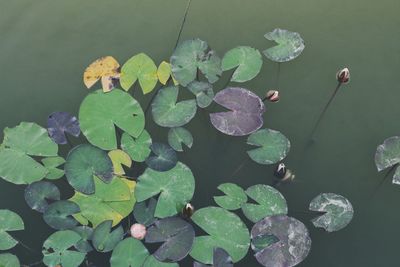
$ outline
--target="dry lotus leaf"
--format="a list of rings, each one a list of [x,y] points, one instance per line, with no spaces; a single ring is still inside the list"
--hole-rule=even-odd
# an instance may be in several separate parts
[[[111,91],[109,81],[113,78],[119,78],[119,68],[120,66],[116,59],[111,56],[105,56],[107,57],[102,57],[96,60],[88,66],[85,70],[83,77],[84,82],[85,86],[89,89],[98,81],[102,78],[103,92]]]

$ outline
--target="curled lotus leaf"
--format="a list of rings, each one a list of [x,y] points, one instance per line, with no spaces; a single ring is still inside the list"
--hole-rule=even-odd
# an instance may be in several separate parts
[[[291,145],[289,140],[283,134],[278,131],[269,129],[262,129],[253,133],[249,136],[247,140],[247,144],[255,146],[259,146],[258,147],[247,152],[251,159],[256,162],[260,164],[274,164],[282,160],[286,157],[290,150]]]
[[[206,42],[199,39],[193,39],[191,40],[187,40],[180,43],[175,50],[170,60],[173,74],[175,78],[181,85],[186,86],[191,82],[195,80],[197,75],[198,69],[205,76],[210,83],[216,82],[220,77],[222,73],[221,64],[221,59],[217,55],[215,51],[211,50]]]
[[[79,120],[81,129],[83,134],[91,144],[105,150],[110,150],[117,149],[116,127],[136,138],[142,133],[145,124],[144,113],[139,103],[129,94],[121,90],[113,90],[108,93],[103,93],[100,89],[87,95],[80,105],[79,114]]]
[[[261,236],[270,235],[276,237],[279,241],[266,243],[266,247],[262,249],[258,246],[255,255],[256,259],[262,266],[269,267],[291,267],[296,265],[303,261],[309,254],[311,247],[311,239],[308,231],[304,224],[296,219],[285,215],[277,215],[275,216],[269,216],[258,222],[254,225],[251,231],[251,238],[254,240]]]
[[[400,136],[394,136],[386,139],[383,144],[378,145],[375,155],[375,163],[378,171],[381,171],[390,167],[396,168],[396,170],[392,180],[393,184],[400,184],[400,169],[398,166],[400,162]]]
[[[14,212],[9,210],[1,209],[0,212],[0,250],[7,250],[13,248],[17,243],[18,245],[18,241],[11,236],[8,232],[10,232],[24,230],[24,223],[22,219],[18,214]]]
[[[261,53],[257,49],[247,46],[239,46],[228,51],[224,56],[222,60],[222,70],[224,71],[236,68],[232,76],[231,81],[236,82],[245,82],[250,80],[257,76],[261,69],[263,63]]]
[[[80,128],[78,119],[74,116],[67,112],[55,112],[50,114],[48,118],[47,125],[47,129],[49,136],[55,143],[60,144],[67,144],[68,142],[66,135],[67,133],[77,138],[80,134]]]
[[[154,122],[160,126],[165,127],[177,127],[185,125],[193,119],[197,111],[196,100],[185,100],[177,102],[178,98],[179,88],[174,86],[171,86],[160,89],[151,105],[152,109],[152,114]]]
[[[305,47],[304,42],[299,33],[286,30],[278,28],[264,35],[265,38],[271,41],[276,41],[277,45],[267,49],[263,51],[264,55],[271,60],[277,62],[285,62],[293,60],[301,54]]]
[[[113,165],[111,160],[106,152],[96,147],[89,144],[83,144],[75,147],[69,153],[64,167],[66,176],[69,183],[75,190],[85,194],[93,194],[95,190],[94,176],[99,177],[103,182],[108,183],[113,179]]]
[[[349,200],[342,196],[337,194],[331,193],[321,193],[313,199],[310,203],[309,210],[319,212],[325,213],[320,216],[313,219],[312,222],[315,227],[320,227],[324,229],[328,232],[332,232],[337,231],[342,229],[348,225],[352,219],[354,214],[354,210],[352,205]]]
[[[31,184],[26,187],[24,196],[27,203],[30,208],[34,210],[38,211],[42,213],[46,210],[49,205],[48,200],[55,201],[60,200],[60,192],[56,185],[52,183],[45,181],[39,181]]]
[[[95,83],[101,79],[103,85],[103,79],[106,79],[110,77],[119,77],[119,68],[120,66],[117,60],[111,56],[106,56],[98,59],[91,63],[85,70],[83,76],[83,80],[85,85],[88,89],[92,87]],[[112,90],[108,86],[103,86],[104,93]]]
[[[183,259],[187,256],[191,249],[194,241],[195,236],[195,232],[193,226],[184,220],[180,218],[176,217],[170,217],[159,220],[157,220],[147,231],[145,239],[146,243],[162,243],[162,245],[154,252],[153,256],[158,260],[162,262],[177,262]]]
[[[212,125],[219,131],[228,135],[238,136],[242,136],[250,134],[261,128],[263,124],[263,120],[262,116],[265,111],[264,104],[260,98],[249,90],[242,88],[229,87],[217,93],[214,98],[215,102],[225,108],[230,110],[225,112],[211,113],[210,117]]]

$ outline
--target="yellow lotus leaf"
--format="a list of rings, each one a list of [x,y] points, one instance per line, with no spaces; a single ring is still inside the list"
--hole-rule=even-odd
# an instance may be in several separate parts
[[[103,77],[119,77],[119,68],[120,66],[116,59],[111,56],[105,56],[107,57],[102,57],[96,60],[92,63],[86,68],[84,73],[83,78],[84,83],[87,88],[90,88],[98,81]],[[107,91],[107,86],[106,88],[102,87],[104,91]]]
[[[122,166],[123,165],[128,166],[126,167],[131,167],[132,163],[132,161],[130,157],[127,153],[122,150],[118,149],[116,149],[109,152],[108,155],[110,158],[112,162],[114,170],[114,174],[121,176],[125,174],[125,172]]]
[[[169,63],[165,61],[162,62],[161,62],[157,70],[157,75],[159,80],[161,84],[166,85],[171,76],[172,78],[175,86],[179,84],[175,79],[172,74],[171,66],[170,63]]]

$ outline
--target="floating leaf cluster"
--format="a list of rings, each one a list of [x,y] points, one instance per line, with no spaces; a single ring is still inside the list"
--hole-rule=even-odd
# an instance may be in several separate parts
[[[182,162],[178,153],[196,146],[188,125],[199,110],[215,104],[228,110],[209,114],[210,124],[224,134],[235,136],[247,136],[249,158],[258,164],[277,164],[289,154],[290,142],[281,132],[266,128],[262,129],[266,107],[263,101],[253,90],[242,86],[226,86],[217,90],[217,82],[225,72],[232,72],[229,82],[244,83],[256,77],[262,70],[263,60],[260,51],[249,46],[239,46],[230,50],[221,58],[205,41],[194,39],[181,42],[168,61],[163,61],[158,65],[145,53],[135,54],[122,65],[112,56],[100,57],[87,67],[83,75],[84,84],[90,89],[100,80],[103,88],[92,91],[82,100],[78,117],[63,111],[49,114],[47,130],[35,123],[23,122],[18,126],[4,129],[4,139],[0,147],[0,177],[11,183],[25,185],[25,199],[28,206],[42,214],[44,222],[56,230],[43,243],[43,264],[49,266],[76,267],[87,261],[88,253],[111,253],[110,262],[111,267],[135,267],[179,266],[179,262],[190,255],[195,266],[231,266],[245,257],[251,247],[258,262],[264,266],[293,266],[304,260],[311,248],[310,234],[304,224],[294,218],[287,216],[288,209],[285,197],[275,188],[265,184],[251,186],[245,190],[237,184],[225,183],[218,187],[222,194],[214,197],[217,206],[203,207],[194,212],[190,203],[195,193],[196,180],[189,166]],[[310,210],[326,213],[313,220],[314,225],[330,232],[339,230],[350,222],[354,211],[349,201],[339,195],[321,194],[310,203]],[[279,63],[297,58],[305,46],[299,34],[278,29],[266,35],[267,39],[276,41],[278,45],[263,52],[268,58]],[[0,210],[0,250],[8,250],[19,242],[12,237],[12,232],[25,229],[20,215],[8,210]],[[151,108],[151,117],[158,126],[168,128],[168,144],[155,141],[145,127],[147,108]],[[398,163],[394,150],[385,145],[377,157],[379,170]],[[144,95],[152,92],[154,97],[145,110],[129,91],[137,91],[139,87]],[[55,183],[57,179],[65,179],[75,192],[66,200]],[[0,266],[20,266],[17,256],[4,252],[0,257]],[[59,156],[58,147],[67,144],[71,146],[69,153]],[[185,90],[189,90],[190,99],[180,99]],[[88,141],[77,145],[77,137]],[[155,250],[148,250],[145,245],[150,243]],[[248,222],[242,220],[238,213],[242,213]],[[250,232],[248,224],[254,224]]]

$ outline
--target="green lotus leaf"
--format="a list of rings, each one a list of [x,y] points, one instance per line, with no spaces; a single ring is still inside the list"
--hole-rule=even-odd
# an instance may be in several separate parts
[[[196,113],[197,108],[195,100],[186,100],[178,102],[177,103],[179,88],[174,86],[171,86],[160,89],[151,105],[152,109],[152,113],[154,122],[159,125],[163,127],[177,127],[182,126],[186,124],[193,119]]]
[[[342,196],[337,194],[331,193],[321,193],[313,199],[310,203],[309,210],[319,212],[325,213],[324,214],[313,219],[312,222],[315,227],[320,227],[324,229],[328,232],[332,232],[340,230],[347,226],[353,218],[354,210],[352,205],[349,200]]]
[[[379,172],[390,167],[397,165],[399,165],[400,161],[400,136],[393,136],[385,140],[383,144],[380,144],[377,148],[375,156],[375,162],[377,169]],[[393,184],[400,184],[400,167],[395,167],[397,168],[392,180]]]
[[[38,211],[42,213],[46,210],[49,205],[48,200],[55,201],[60,200],[60,192],[56,185],[49,182],[43,181],[39,181],[31,184],[26,187],[24,196],[27,203],[30,208],[34,210]]]
[[[49,156],[57,156],[58,150],[58,145],[52,141],[48,134],[47,130],[35,123],[21,122],[19,125],[13,128],[8,128],[8,127],[4,129],[4,137],[3,144],[5,148],[9,148],[14,150],[23,152],[27,155],[34,156],[48,157]]]
[[[64,174],[64,170],[62,169],[56,168],[58,167],[65,163],[65,159],[59,156],[55,156],[57,157],[50,157],[42,159],[42,162],[44,166],[48,171],[48,173],[45,178],[48,179],[53,180],[61,178]]]
[[[213,87],[210,83],[197,81],[193,81],[187,86],[188,90],[192,92],[196,97],[196,101],[198,106],[201,108],[205,108],[209,106],[213,101],[214,95]]]
[[[211,50],[206,42],[199,39],[193,39],[191,40],[187,40],[180,43],[175,50],[170,60],[173,74],[175,78],[181,85],[186,86],[196,78],[198,69],[205,76],[210,83],[216,82],[220,77],[222,73],[221,62],[215,51]]]
[[[232,76],[231,81],[236,82],[245,82],[250,80],[257,76],[261,69],[263,63],[261,53],[257,49],[247,46],[239,46],[228,51],[224,56],[222,60],[222,70],[224,71],[236,68]]]
[[[44,242],[43,247],[43,262],[46,266],[53,267],[59,265],[63,267],[75,267],[80,266],[84,259],[85,259],[86,253],[79,252],[72,249],[79,241],[81,238],[79,234],[71,230],[65,230],[56,232],[49,236],[49,238]]]
[[[152,225],[155,220],[154,214],[156,209],[157,201],[155,198],[151,198],[147,201],[137,202],[135,205],[133,212],[133,215],[136,221],[141,224],[147,226]],[[148,202],[148,204],[145,203]]]
[[[163,243],[153,254],[156,259],[162,262],[177,262],[183,259],[187,256],[191,249],[194,241],[195,236],[195,232],[193,226],[186,221],[178,217],[170,217],[159,220],[157,220],[152,226],[148,228],[145,238],[146,243]]]
[[[23,152],[10,149],[4,149],[0,149],[0,160],[1,164],[0,173],[0,177],[9,182],[16,184],[30,184],[30,183],[42,180],[48,173],[48,171],[45,167]]]
[[[191,148],[193,144],[193,137],[190,132],[186,129],[182,127],[174,127],[169,130],[168,135],[168,142],[171,147],[176,151],[183,151],[182,144],[182,143],[186,145],[189,148]]]
[[[151,146],[152,153],[150,155],[146,160],[146,164],[151,168],[154,170],[159,171],[167,171],[173,168],[176,164],[178,160],[176,153],[170,146],[162,143],[153,143]]]
[[[58,230],[63,230],[72,228],[78,224],[78,221],[74,219],[73,215],[80,212],[79,206],[75,203],[71,201],[65,200],[61,200],[56,202],[55,202],[48,206],[43,214],[43,218],[46,223],[51,227]]]
[[[64,167],[66,176],[69,183],[75,190],[85,194],[93,194],[95,191],[95,187],[94,176],[101,178],[104,182],[109,183],[113,177],[113,165],[111,160],[106,152],[96,147],[89,144],[82,144],[72,149],[69,153]]]
[[[3,253],[1,254],[0,255],[0,266],[3,267],[17,267],[21,266],[19,260],[15,255],[8,253]]]
[[[276,46],[269,48],[263,51],[264,55],[271,60],[277,62],[286,62],[294,59],[299,56],[302,52],[304,50],[305,46],[304,42],[299,33],[281,29],[278,28],[271,32],[265,34],[264,37],[270,41],[274,41],[278,44]]]
[[[143,174],[139,176],[135,192],[135,195],[138,201],[143,201],[159,194],[157,206],[155,212],[155,217],[163,218],[175,215],[182,210],[183,206],[187,204],[193,197],[195,186],[195,181],[192,172],[187,166],[182,163],[178,162],[174,168],[168,171],[160,172],[147,168]]]
[[[123,239],[124,233],[123,229],[121,225],[114,230],[111,231],[112,226],[112,222],[113,221],[109,220],[103,222],[96,227],[93,233],[93,237],[92,242],[95,249],[100,252],[107,252],[112,251],[119,242]]]
[[[90,221],[93,227],[95,227],[104,221],[109,220],[113,220],[113,226],[117,225],[120,221],[131,213],[135,204],[136,200],[134,196],[135,182],[124,178],[116,177],[108,184],[102,182],[99,178],[95,177],[94,179],[95,185],[95,193],[91,195],[87,195],[77,192],[69,199],[79,205],[81,212],[74,215],[75,219],[79,221],[83,225],[88,225]]]
[[[131,237],[129,237],[119,242],[113,251],[110,260],[110,267],[131,267],[136,266],[141,267],[149,255],[148,251],[141,241],[138,240]]]
[[[151,255],[149,256],[148,256],[142,266],[143,267],[179,267],[178,263],[163,262],[159,261],[152,255]]]
[[[172,78],[174,85],[178,85],[179,84],[172,75],[172,71],[171,66],[168,62],[164,61],[162,62],[161,62],[157,70],[157,75],[159,80],[161,84],[166,85],[170,78]]]
[[[214,197],[214,201],[221,207],[228,210],[236,210],[241,208],[242,204],[246,203],[247,201],[247,196],[244,190],[239,186],[235,184],[231,183],[225,183],[218,186],[218,189],[224,193],[225,193],[225,196],[216,196]]]
[[[120,83],[122,88],[127,91],[138,79],[144,95],[150,92],[155,88],[158,80],[157,71],[157,67],[152,59],[148,55],[141,53],[132,57],[122,66],[121,71]]]
[[[75,248],[79,251],[85,253],[87,253],[93,251],[93,248],[89,241],[93,240],[92,239],[93,233],[93,229],[87,226],[78,226],[71,229],[72,230],[80,235],[81,239],[75,244]]]
[[[18,241],[13,238],[8,232],[24,230],[24,223],[20,216],[14,212],[13,212],[9,210],[1,209],[0,212],[0,250],[7,250],[13,248],[17,243],[18,245]]]
[[[249,136],[247,142],[249,145],[258,146],[260,147],[247,152],[251,159],[256,162],[260,164],[273,164],[278,162],[285,158],[289,152],[290,148],[290,142],[283,134],[278,131],[273,130],[269,129],[261,129],[254,133]]]
[[[120,90],[115,89],[105,94],[101,89],[87,95],[81,104],[79,112],[79,121],[82,132],[86,137],[90,143],[104,150],[112,150],[117,148],[117,144],[115,126],[121,129],[125,132],[134,137],[138,137],[144,129],[145,120],[143,111],[138,102],[127,93]]]
[[[237,215],[222,208],[216,207],[208,207],[197,210],[190,219],[209,235],[196,237],[194,243],[192,251],[190,253],[191,257],[200,262],[206,264],[213,264],[213,254],[214,248],[219,247],[227,251],[232,258],[233,262],[237,262],[247,255],[250,244],[250,237],[249,232],[246,226]]]
[[[242,210],[245,216],[251,221],[255,223],[268,216],[279,215],[283,215],[287,214],[288,210],[286,200],[280,192],[274,188],[266,185],[259,184],[250,187],[245,191],[248,196],[259,204],[247,203],[242,204]]]
[[[128,153],[132,160],[138,162],[143,162],[149,155],[151,151],[150,147],[152,143],[152,141],[151,137],[147,131],[143,129],[143,132],[136,138],[134,138],[129,135],[125,133],[122,135],[121,142],[121,149]]]

